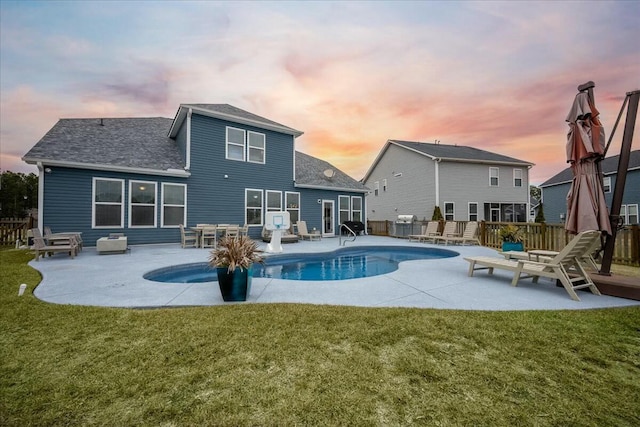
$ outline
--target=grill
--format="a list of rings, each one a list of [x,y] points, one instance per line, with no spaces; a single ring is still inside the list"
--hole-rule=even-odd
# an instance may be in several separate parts
[[[343,224],[350,228],[352,230],[358,235],[363,233],[365,228],[363,222],[357,221],[345,221]],[[343,229],[342,232],[343,234],[347,234],[347,231]]]
[[[415,215],[398,215],[395,224],[395,231],[394,235],[397,237],[407,237],[411,234],[413,234],[413,224],[417,219]]]

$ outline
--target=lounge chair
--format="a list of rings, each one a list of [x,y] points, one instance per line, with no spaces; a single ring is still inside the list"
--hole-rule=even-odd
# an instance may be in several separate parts
[[[78,247],[75,236],[71,235],[68,240],[68,244],[62,245],[47,245],[39,229],[35,228],[31,230],[33,242],[32,248],[35,252],[35,260],[39,261],[40,256],[50,255],[57,252],[67,252],[73,259],[78,251]]]
[[[422,226],[421,234],[417,235],[409,235],[409,241],[415,240],[419,241],[428,240],[433,240],[435,236],[439,236],[440,234],[438,231],[439,224],[438,221],[429,221],[426,226]]]
[[[547,262],[551,260],[560,253],[558,251],[542,250],[532,250],[530,251],[514,251],[500,252],[506,259],[527,260],[532,261]],[[592,247],[587,250],[585,254],[580,260],[584,266],[599,272],[600,267],[597,264],[593,256],[593,255],[601,244],[600,240],[596,238],[593,242]]]
[[[601,232],[592,230],[580,233],[565,246],[555,257],[545,262],[539,262],[524,260],[517,261],[492,257],[469,257],[463,258],[470,263],[469,270],[469,276],[473,276],[474,271],[486,268],[491,275],[494,269],[502,269],[515,272],[511,286],[517,286],[518,281],[525,278],[532,278],[535,284],[540,276],[559,280],[573,300],[581,301],[574,290],[589,288],[592,293],[600,295],[599,291],[585,270],[581,261],[588,254],[590,249],[594,247],[594,240],[599,240]]]
[[[443,232],[443,235],[434,237],[435,244],[441,241],[445,244],[454,243],[459,243],[463,245],[468,242],[480,245],[480,240],[476,237],[478,229],[478,223],[474,221],[469,221],[466,225],[462,236],[454,235],[445,235]]]
[[[44,226],[44,238],[45,242],[49,245],[70,245],[70,236],[74,236],[76,243],[78,247],[78,251],[81,251],[83,247],[83,242],[81,237],[82,233],[80,232],[69,232],[53,233],[49,226]]]
[[[298,232],[298,236],[303,240],[306,238],[310,240],[310,241],[315,240],[321,240],[322,236],[318,233],[309,233],[307,228],[306,221],[298,221],[297,224]]]
[[[190,230],[185,229],[184,225],[180,223],[181,243],[181,248],[192,247],[198,247],[198,243],[199,235],[196,231]]]
[[[282,230],[281,243],[297,243],[299,240],[299,236],[293,233],[291,228],[289,229]],[[272,231],[268,230],[264,225],[261,235],[262,241],[266,243],[270,243],[272,236]]]

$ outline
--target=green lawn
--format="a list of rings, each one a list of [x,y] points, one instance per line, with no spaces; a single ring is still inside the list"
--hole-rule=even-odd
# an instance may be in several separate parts
[[[25,263],[32,257],[26,251],[8,250],[0,252],[0,426],[49,425],[137,425],[163,426],[194,425],[331,425],[640,426],[640,308],[574,311],[484,312],[419,309],[362,308],[284,304],[245,304],[214,307],[140,310],[53,305],[39,301],[31,294],[41,277]],[[17,297],[19,283],[28,283],[26,295]]]

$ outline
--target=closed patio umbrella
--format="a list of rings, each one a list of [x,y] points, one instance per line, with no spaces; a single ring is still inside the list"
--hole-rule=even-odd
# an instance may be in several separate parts
[[[604,130],[598,118],[599,113],[595,106],[592,98],[586,90],[594,86],[591,82],[591,86],[579,87],[581,91],[576,96],[570,111],[566,119],[570,128],[568,133],[566,146],[567,162],[571,164],[573,175],[572,185],[567,196],[567,217],[565,225],[565,229],[574,235],[587,230],[599,230],[611,235],[611,227],[602,184],[602,175],[600,169],[600,160],[604,157],[605,149],[605,137]]]

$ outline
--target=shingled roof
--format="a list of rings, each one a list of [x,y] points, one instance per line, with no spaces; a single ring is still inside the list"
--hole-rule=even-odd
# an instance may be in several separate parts
[[[340,190],[362,192],[368,192],[367,188],[360,182],[352,178],[329,163],[323,160],[316,158],[304,153],[296,151],[295,155],[295,166],[296,187]]]
[[[449,145],[441,144],[419,142],[395,140],[390,140],[391,143],[420,152],[430,157],[437,158],[445,160],[502,163],[510,163],[524,165],[533,165],[532,163],[468,146]]]
[[[571,182],[573,178],[573,174],[570,167],[568,167],[552,177],[540,185],[540,187],[546,187]],[[620,155],[609,157],[603,159],[600,164],[604,175],[609,175],[617,173]],[[628,170],[636,169],[640,169],[640,150],[630,151]]]
[[[202,115],[244,124],[250,125],[291,135],[298,137],[304,133],[297,130],[274,121],[265,118],[233,106],[228,104],[208,104],[194,103],[192,104],[181,104],[177,112],[170,130],[169,136],[174,137],[185,119],[189,110]]]
[[[151,118],[60,119],[48,133],[23,157],[24,161],[31,164],[42,163],[53,165],[93,168],[128,168],[153,171],[172,171],[184,175],[185,162],[174,140],[167,136],[173,120],[166,118],[157,117]]]

